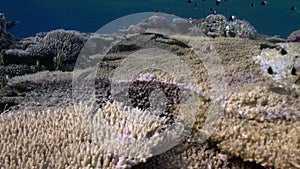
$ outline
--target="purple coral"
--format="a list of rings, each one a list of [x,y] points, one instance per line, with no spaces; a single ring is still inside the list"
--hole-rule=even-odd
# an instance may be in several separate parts
[[[291,33],[288,37],[288,39],[292,42],[300,42],[300,29],[298,30],[297,30]]]
[[[300,31],[299,33],[294,35],[290,37],[290,40],[293,42],[300,42]]]

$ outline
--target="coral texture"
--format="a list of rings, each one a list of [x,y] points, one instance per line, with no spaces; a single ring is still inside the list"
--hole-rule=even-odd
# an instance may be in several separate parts
[[[288,37],[289,40],[293,42],[300,42],[300,30],[295,30],[297,31],[292,32]]]
[[[47,110],[40,111],[36,110],[16,112],[1,114],[0,121],[0,134],[1,138],[0,159],[0,164],[1,168],[56,168],[60,169],[69,168],[114,168],[119,161],[119,157],[111,153],[105,151],[105,147],[97,145],[96,143],[91,140],[90,136],[81,129],[81,124],[79,120],[78,115],[74,107],[69,107],[65,109]]]
[[[65,99],[67,104],[70,95],[70,74],[66,72],[43,72],[36,74],[16,77],[8,81],[6,93],[0,90],[1,95],[0,99],[14,99],[13,92],[18,93],[24,99],[17,112],[13,110],[7,114],[0,114],[1,120],[1,142],[3,147],[9,147],[2,150],[6,157],[1,157],[2,163],[9,166],[20,164],[24,166],[41,166],[43,159],[51,159],[46,165],[55,167],[60,165],[74,167],[81,167],[98,165],[102,167],[137,168],[278,168],[299,168],[299,123],[300,115],[298,83],[293,83],[294,87],[284,84],[288,75],[289,66],[275,67],[271,72],[265,64],[290,63],[291,59],[289,55],[298,55],[298,47],[288,43],[278,44],[280,48],[268,49],[274,46],[268,46],[262,49],[260,42],[239,38],[218,37],[214,38],[204,37],[175,35],[170,37],[151,33],[132,36],[121,43],[103,58],[97,70],[96,100],[102,110],[97,115],[110,127],[107,131],[115,130],[120,139],[137,139],[155,137],[160,128],[164,129],[175,122],[166,120],[176,118],[177,112],[177,89],[174,85],[177,79],[153,70],[142,72],[132,81],[130,91],[133,107],[127,109],[126,105],[111,98],[110,85],[117,82],[110,78],[129,55],[143,49],[152,48],[164,49],[175,54],[189,67],[196,80],[193,90],[207,97],[199,103],[200,111],[190,134],[183,138],[179,144],[171,149],[155,156],[151,156],[151,151],[140,144],[136,144],[125,152],[125,145],[117,144],[113,147],[109,140],[115,140],[112,132],[106,133],[102,130],[97,130],[100,139],[92,135],[93,128],[83,128],[90,120],[80,118],[89,107],[84,104],[76,108],[69,107],[65,110],[51,109],[46,113],[33,113],[33,109],[25,115],[21,110],[28,105],[36,105],[32,104],[44,97],[64,103]],[[151,96],[149,92],[155,86],[171,96],[167,103],[171,105],[167,115],[161,114],[160,118],[156,118],[158,114],[147,114]],[[203,133],[207,131],[205,127],[207,118],[211,115],[209,111],[213,104],[213,99],[223,100],[221,115],[212,120],[216,123],[214,131],[207,140],[201,140]],[[27,151],[31,145],[27,142],[29,138],[24,135],[25,130],[28,133],[33,132],[29,139],[39,139],[39,132],[44,132],[51,136],[47,140],[41,139],[42,145],[35,146],[34,152],[45,152],[43,155],[50,158],[41,158]],[[212,82],[219,81],[223,79],[227,84],[225,93],[216,92]],[[145,118],[140,118],[153,123],[141,123],[133,116],[127,114],[132,111]],[[36,159],[40,164],[30,164],[21,156],[29,157]],[[209,67],[206,58],[220,58],[219,62],[212,63]],[[40,108],[47,111],[51,105],[41,101]],[[292,76],[298,76],[297,59],[294,63],[295,71]],[[102,141],[106,146],[97,144],[101,138],[113,138]],[[7,159],[10,154],[17,163],[10,163]],[[81,151],[70,146],[83,144]],[[17,144],[17,137],[27,141]],[[225,76],[212,76],[214,72]],[[122,122],[134,127],[126,128]],[[49,150],[56,155],[48,155]],[[75,132],[69,130],[74,127]],[[43,148],[46,144],[50,148]],[[94,153],[100,151],[99,156]],[[223,66],[224,70],[217,69]],[[61,93],[58,96],[54,91]],[[53,164],[54,159],[57,163]]]
[[[44,69],[49,70],[59,69],[60,70],[64,69],[65,70],[72,70],[72,68],[80,51],[84,44],[87,39],[87,35],[82,34],[76,31],[54,30],[44,34],[40,34],[36,37],[35,42],[24,48],[26,49],[9,49],[2,52],[2,58],[4,65],[15,64],[21,64],[34,65],[38,67],[44,67]]]
[[[256,31],[254,27],[244,20],[235,19],[231,21],[227,21],[226,17],[220,14],[211,14],[206,17],[206,18],[198,20],[194,20],[193,23],[206,35],[210,37],[217,37],[221,36],[226,37],[237,37],[249,39],[254,39],[256,35]]]

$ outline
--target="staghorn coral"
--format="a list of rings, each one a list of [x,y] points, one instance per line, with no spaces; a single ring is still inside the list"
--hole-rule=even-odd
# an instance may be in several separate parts
[[[146,111],[142,111],[135,108],[122,107],[122,105],[117,103],[107,103],[103,109],[99,109],[92,117],[88,114],[92,107],[80,104],[62,109],[55,109],[51,108],[46,110],[40,109],[35,109],[28,111],[13,111],[6,113],[0,114],[0,136],[1,140],[0,149],[0,166],[6,168],[99,168],[128,168],[148,158],[158,149],[165,148],[160,145],[163,141],[165,146],[170,146],[178,136],[176,132],[172,133],[167,131],[164,132],[168,134],[163,137],[160,133],[164,128],[165,119],[150,113]]]
[[[116,154],[121,155],[125,158],[128,159],[136,164],[144,161],[157,153],[163,153],[164,149],[175,144],[180,136],[179,131],[173,131],[168,128],[171,124],[167,124],[167,118],[161,117],[159,116],[158,112],[152,112],[139,110],[138,108],[131,108],[117,102],[112,103],[108,102],[103,109],[91,114],[90,107],[81,106],[75,111],[80,112],[79,116],[81,121],[81,127],[91,134],[93,140],[97,142],[101,146],[105,147],[108,152],[112,152]],[[177,119],[176,123],[176,127],[180,128],[181,119]]]
[[[99,147],[96,143],[92,141],[88,134],[81,130],[80,123],[74,107],[69,107],[66,109],[52,109],[40,111],[36,110],[4,113],[0,115],[0,136],[1,140],[0,157],[0,162],[1,168],[66,168],[113,168],[118,161],[118,157],[110,153],[105,153],[104,147]]]

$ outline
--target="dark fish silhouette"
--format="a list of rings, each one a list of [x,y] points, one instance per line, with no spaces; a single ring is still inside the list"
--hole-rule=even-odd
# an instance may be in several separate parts
[[[293,6],[289,9],[294,10],[298,9],[294,6]]]
[[[267,1],[262,1],[261,4],[262,6],[267,5]]]
[[[267,70],[268,74],[272,75],[273,74],[274,74],[273,70],[271,66],[269,66]]]
[[[16,21],[9,21],[7,22],[6,23],[6,28],[9,29],[13,27],[20,22]]]
[[[250,6],[253,7],[256,5],[253,3],[252,2]]]
[[[297,75],[297,69],[294,67],[292,67],[291,74],[293,75]]]
[[[219,5],[221,2],[221,0],[216,0],[216,5]]]
[[[190,3],[194,2],[191,0],[186,1],[189,3]]]

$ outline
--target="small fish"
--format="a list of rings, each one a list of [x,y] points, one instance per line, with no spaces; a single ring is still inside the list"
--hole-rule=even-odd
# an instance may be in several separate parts
[[[298,56],[295,56],[294,60],[294,64],[291,70],[291,75],[300,75],[300,59],[299,61]]]
[[[279,50],[281,54],[282,55],[286,55],[288,53],[285,49],[281,48]]]
[[[291,71],[291,75],[297,75],[297,69],[293,66]]]
[[[230,21],[234,21],[236,18],[237,17],[233,15],[232,14],[229,18]]]
[[[197,2],[193,5],[198,6],[198,3]]]
[[[256,5],[253,3],[252,2],[250,6],[253,7]]]
[[[219,5],[221,2],[221,0],[216,0],[216,5]]]
[[[13,27],[19,23],[18,21],[9,21],[7,22],[6,23],[6,28],[9,29]]]
[[[273,70],[271,66],[269,66],[267,70],[268,74],[272,75],[273,74],[274,74]]]
[[[189,0],[186,2],[191,3],[193,2],[193,0]]]
[[[5,15],[4,14],[0,12],[0,19],[5,19]]]
[[[262,6],[267,5],[267,1],[262,1],[261,4]]]
[[[293,6],[289,9],[292,10],[296,10],[297,9],[296,6]]]
[[[270,86],[269,89],[271,91],[278,94],[285,95],[290,95],[291,94],[290,91],[289,91],[286,89],[282,87],[278,87]]]

